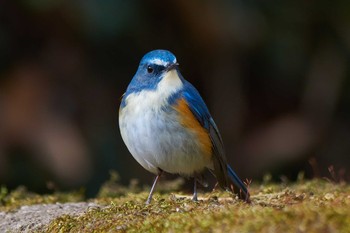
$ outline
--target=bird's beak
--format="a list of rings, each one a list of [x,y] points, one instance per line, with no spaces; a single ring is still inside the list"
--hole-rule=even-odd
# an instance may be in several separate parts
[[[175,68],[179,66],[179,63],[173,63],[169,65],[166,69],[166,71],[169,71],[173,69],[177,69]]]

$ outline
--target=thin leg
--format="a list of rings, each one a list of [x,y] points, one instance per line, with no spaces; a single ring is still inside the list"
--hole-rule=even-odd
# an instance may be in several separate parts
[[[197,194],[197,182],[195,177],[194,179],[194,190],[192,200],[194,201],[198,201]]]
[[[162,171],[160,171],[156,177],[151,189],[148,197],[146,203],[146,205],[150,204],[152,199],[153,193],[156,185],[159,179],[162,174]]]

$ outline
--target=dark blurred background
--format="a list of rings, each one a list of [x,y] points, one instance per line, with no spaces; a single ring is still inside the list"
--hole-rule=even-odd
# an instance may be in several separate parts
[[[5,185],[11,189],[23,184],[33,191],[45,192],[51,189],[64,190],[86,187],[88,194],[93,195],[108,178],[110,170],[116,170],[125,185],[132,178],[138,178],[140,182],[150,184],[154,178],[138,164],[128,152],[121,139],[118,126],[118,111],[120,99],[137,68],[139,60],[148,51],[159,48],[171,50],[177,56],[183,76],[197,87],[206,101],[224,139],[228,160],[241,177],[260,181],[265,173],[271,173],[276,181],[282,177],[293,181],[302,170],[308,178],[330,176],[328,169],[331,165],[337,180],[350,180],[349,170],[350,160],[350,81],[349,77],[350,39],[350,4],[349,0],[329,1],[265,1],[251,0],[193,1],[179,0],[165,1],[79,0],[75,1],[39,0],[4,1],[0,2],[0,184]]]

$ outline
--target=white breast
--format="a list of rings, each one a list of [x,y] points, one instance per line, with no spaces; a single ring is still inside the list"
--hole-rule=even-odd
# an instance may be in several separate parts
[[[177,112],[170,108],[163,108],[169,96],[179,90],[183,85],[177,74],[177,70],[172,70],[166,75],[158,85],[157,89],[152,91],[148,90],[130,94],[126,99],[126,106],[120,109],[119,120],[119,124],[122,137],[131,154],[145,169],[153,173],[157,173],[159,168],[170,173],[192,174],[193,172],[201,170],[211,162],[203,159],[203,153],[195,138],[195,134],[183,128],[179,121],[179,117]]]

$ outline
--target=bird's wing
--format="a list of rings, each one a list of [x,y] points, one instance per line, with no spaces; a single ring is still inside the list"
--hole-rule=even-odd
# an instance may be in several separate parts
[[[214,173],[221,187],[228,188],[228,184],[227,163],[223,143],[221,136],[217,127],[213,119],[210,114],[208,109],[204,102],[199,93],[189,82],[185,81],[184,89],[182,94],[188,104],[189,108],[201,125],[203,127],[208,131],[212,145],[213,151],[213,155]]]

